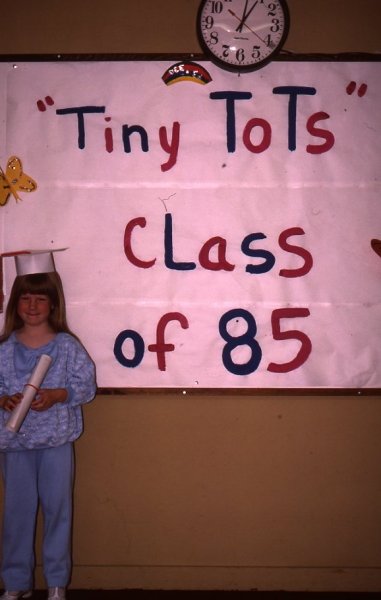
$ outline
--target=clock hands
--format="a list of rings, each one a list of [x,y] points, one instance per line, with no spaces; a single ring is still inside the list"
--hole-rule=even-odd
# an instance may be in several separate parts
[[[256,0],[248,12],[247,13],[248,0],[246,0],[243,15],[241,20],[239,24],[236,29],[236,31],[242,33],[242,29],[245,24],[246,26],[246,21],[255,7],[258,3],[258,0]]]
[[[245,21],[252,11],[257,4],[257,0],[253,5],[248,13],[243,15],[242,19],[235,14],[231,9],[228,9],[228,12],[238,20],[240,21],[240,23],[236,30],[237,32],[238,30],[242,31],[242,27],[244,26],[252,33],[263,43],[265,43],[265,41],[252,29],[247,25]],[[245,8],[246,10],[246,6],[245,4]]]
[[[244,23],[246,19],[246,13],[248,4],[248,0],[245,0],[245,6],[244,8],[242,17],[239,24],[236,29],[236,31],[242,33],[242,28]],[[228,11],[231,13],[232,13],[232,11]]]

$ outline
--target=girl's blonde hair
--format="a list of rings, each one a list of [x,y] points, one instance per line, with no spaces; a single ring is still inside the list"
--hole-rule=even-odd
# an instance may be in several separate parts
[[[17,276],[13,284],[6,310],[3,331],[0,336],[0,343],[8,339],[12,332],[19,329],[23,326],[23,322],[19,316],[17,311],[18,301],[23,294],[43,294],[49,297],[51,304],[51,312],[49,318],[49,323],[55,333],[65,332],[75,336],[68,327],[66,316],[66,309],[65,300],[61,278],[57,272],[46,273]]]

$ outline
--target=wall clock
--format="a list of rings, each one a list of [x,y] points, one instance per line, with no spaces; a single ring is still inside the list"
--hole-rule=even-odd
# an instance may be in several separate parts
[[[205,54],[216,64],[225,69],[238,72],[252,71],[261,68],[272,60],[278,54],[285,42],[289,29],[289,13],[286,0],[201,0],[197,16],[197,32],[200,44]]]

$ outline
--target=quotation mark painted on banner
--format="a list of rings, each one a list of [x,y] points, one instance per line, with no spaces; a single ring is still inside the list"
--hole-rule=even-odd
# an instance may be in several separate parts
[[[44,100],[38,100],[37,103],[38,110],[42,112],[46,111],[46,105],[51,106],[55,105],[54,104],[54,100],[50,97],[52,96],[46,96]]]
[[[357,87],[357,83],[353,81],[352,81],[346,86],[346,91],[348,95],[352,95],[355,91]],[[358,97],[362,97],[366,94],[367,90],[367,84],[363,83],[358,87],[357,92]]]

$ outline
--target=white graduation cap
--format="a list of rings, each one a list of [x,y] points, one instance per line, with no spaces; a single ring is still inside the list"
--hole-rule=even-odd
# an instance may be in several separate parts
[[[55,272],[55,267],[53,253],[65,250],[68,248],[58,248],[60,249],[40,250],[24,250],[12,252],[8,252],[0,254],[0,313],[3,313],[4,294],[3,289],[3,271],[2,266],[3,258],[10,257],[15,258],[16,270],[17,276],[22,275]]]
[[[1,257],[15,257],[16,271],[17,275],[24,275],[42,273],[55,272],[55,267],[53,253],[65,250],[68,248],[58,248],[60,249],[40,250],[23,250],[19,251],[2,253]]]

